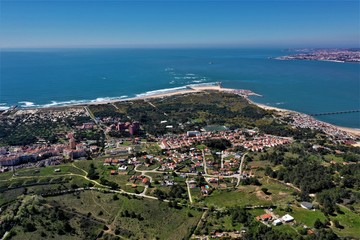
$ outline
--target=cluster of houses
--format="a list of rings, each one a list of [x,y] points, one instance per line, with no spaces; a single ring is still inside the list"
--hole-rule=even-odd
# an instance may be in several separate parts
[[[264,134],[261,134],[254,130],[246,130],[238,129],[233,131],[209,132],[204,132],[190,131],[185,134],[174,135],[166,136],[158,138],[159,146],[163,149],[175,149],[192,146],[194,144],[199,142],[203,142],[209,139],[226,139],[230,141],[233,146],[241,146],[248,150],[255,151],[261,151],[265,148],[277,146],[278,145],[287,144],[291,142],[290,138],[276,136]]]
[[[138,183],[140,183],[144,185],[145,186],[149,186],[151,183],[150,179],[148,177],[141,175],[133,175],[127,180],[132,183],[132,187],[135,188],[137,187]]]
[[[308,128],[313,129],[320,130],[339,139],[342,143],[349,144],[355,144],[354,139],[355,141],[356,137],[349,134],[330,124],[320,121],[319,121],[308,115],[300,113],[291,113],[291,117],[293,121],[291,124],[299,128]]]
[[[286,223],[289,223],[294,221],[296,219],[289,214],[285,214],[285,215],[281,217],[277,217],[272,211],[268,211],[265,214],[257,216],[256,219],[261,222],[267,225],[273,224],[271,225],[276,226]],[[301,202],[300,205],[303,208],[309,210],[314,210],[313,208],[313,204],[309,202]]]
[[[4,168],[4,167],[24,165],[29,166],[40,161],[46,160],[51,163],[53,160],[57,163],[65,159],[76,159],[86,157],[88,152],[90,153],[94,153],[98,151],[98,147],[86,142],[80,143],[76,143],[73,134],[71,133],[67,136],[69,140],[68,144],[49,144],[43,139],[39,138],[37,144],[16,147],[14,146],[8,146],[0,148],[0,167]],[[45,109],[25,109],[16,110],[13,114],[6,116],[6,122],[11,125],[22,124],[36,124],[50,121],[55,123],[68,125],[68,121],[77,123],[77,117],[89,117],[83,107],[67,107],[65,111],[63,108]],[[88,122],[78,126],[72,126],[77,129],[93,129],[93,123]]]
[[[231,90],[230,91],[230,92],[243,96],[255,96],[253,95],[258,96],[262,96],[258,94],[251,91],[252,90],[240,89],[233,89]]]
[[[279,218],[277,218],[274,214],[269,212],[262,215],[257,216],[256,219],[259,221],[264,223],[268,225],[271,224],[275,226],[280,225],[284,223],[294,222],[294,218],[291,215],[287,214]]]
[[[115,175],[119,173],[125,173],[126,170],[127,172],[129,161],[130,160],[125,159],[107,158],[105,158],[103,162],[103,165],[106,166],[114,166],[117,168],[115,169],[110,170],[110,174],[113,175]]]
[[[202,167],[202,155],[201,151],[197,150],[193,147],[190,151],[183,153],[178,152],[177,150],[168,150],[166,153],[166,157],[156,159],[160,161],[161,166],[160,166],[159,170],[165,170],[163,171],[170,170],[175,170],[182,163],[188,159],[191,163],[191,167],[190,171],[191,173],[191,169],[195,169],[197,167]]]
[[[200,191],[201,195],[205,197],[209,195],[210,187],[209,185],[202,185],[204,186],[200,186]],[[194,178],[192,178],[186,183],[190,186],[188,187],[192,189],[199,187],[197,185],[197,183]]]

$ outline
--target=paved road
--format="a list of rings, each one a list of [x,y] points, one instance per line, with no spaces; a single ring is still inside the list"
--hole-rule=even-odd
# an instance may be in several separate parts
[[[207,174],[207,167],[206,163],[205,154],[204,150],[202,150],[203,161],[204,173]]]
[[[148,178],[149,178],[151,184],[153,182],[153,178],[150,176],[145,174],[148,172],[156,172],[154,173],[158,172],[156,170],[157,168],[153,170],[137,170],[137,167],[142,165],[136,165],[134,169],[135,173],[136,172],[142,173],[140,174]],[[146,196],[147,188],[148,190],[148,185],[145,185],[144,191],[141,193],[139,194],[142,196]]]
[[[221,168],[224,168],[224,151],[221,151]]]
[[[245,158],[247,154],[248,153],[246,153],[242,156],[241,161],[239,168],[239,173],[236,175],[238,175],[237,177],[238,179],[236,187],[238,187],[240,183],[242,171],[243,163]]]
[[[190,203],[193,203],[192,198],[192,197],[189,184],[188,179],[186,181],[188,194]]]

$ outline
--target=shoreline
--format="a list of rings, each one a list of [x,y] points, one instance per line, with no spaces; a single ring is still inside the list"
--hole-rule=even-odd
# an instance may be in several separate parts
[[[17,109],[24,111],[42,109],[48,109],[72,107],[76,107],[89,105],[93,105],[112,104],[118,102],[122,102],[140,100],[169,97],[171,96],[189,94],[194,93],[198,93],[204,91],[212,91],[227,92],[235,94],[242,95],[249,103],[257,106],[265,110],[269,110],[276,111],[280,113],[289,113],[306,114],[292,110],[275,107],[255,102],[249,99],[249,96],[262,96],[251,91],[228,88],[223,88],[219,85],[210,85],[216,83],[209,83],[209,85],[204,84],[194,85],[187,85],[183,87],[172,89],[165,90],[162,92],[158,90],[152,91],[147,92],[143,94],[139,94],[138,96],[121,99],[110,99],[101,101],[91,102],[93,101],[62,105],[60,106],[37,107],[31,108],[23,108]],[[360,129],[342,126],[335,125],[330,123],[324,122],[325,123],[357,137],[360,137]],[[315,119],[318,121],[323,122],[322,121]]]
[[[303,114],[307,115],[307,114],[299,112],[292,110],[275,107],[274,107],[259,103],[257,103],[247,98],[248,101],[253,104],[265,110],[270,110],[277,111],[283,113],[292,113]],[[330,125],[347,133],[353,135],[357,137],[360,137],[360,130],[359,128],[355,128],[340,126],[336,125],[313,118],[320,122],[322,122]]]

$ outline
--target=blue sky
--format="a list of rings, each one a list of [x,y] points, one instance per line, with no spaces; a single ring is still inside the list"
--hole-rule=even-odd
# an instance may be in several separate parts
[[[277,1],[206,1],[202,0],[194,1],[138,1],[60,0],[0,0],[0,47],[5,48],[34,47],[180,47],[310,47],[359,47],[360,29],[359,8],[359,1],[340,0],[336,1],[327,0],[313,1],[308,0],[296,1],[287,0]]]

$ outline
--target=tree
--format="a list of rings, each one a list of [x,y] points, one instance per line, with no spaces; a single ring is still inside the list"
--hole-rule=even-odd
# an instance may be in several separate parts
[[[96,169],[93,163],[91,163],[90,166],[90,168],[88,172],[87,177],[93,180],[95,180],[99,178],[99,176],[97,172],[96,173]]]
[[[268,194],[268,188],[264,188],[266,187],[260,189],[266,194]]]
[[[272,168],[269,166],[268,165],[265,169],[265,175],[267,176],[271,176],[271,175],[273,172]]]
[[[319,229],[323,227],[323,223],[319,220],[321,219],[316,219],[316,220],[314,224],[314,228]]]
[[[29,222],[27,222],[25,226],[25,230],[28,232],[33,232],[37,230],[37,229],[33,223]]]
[[[231,218],[233,227],[234,226],[238,223],[247,223],[251,216],[250,215],[246,210],[246,209],[239,207],[234,207],[229,209],[230,213],[231,211]]]
[[[186,193],[186,190],[182,187],[179,185],[175,185],[171,186],[170,192],[168,194],[169,197],[172,198],[183,198],[183,194]]]
[[[159,200],[162,200],[166,198],[166,193],[165,193],[162,191],[158,189],[155,189],[154,194]]]
[[[335,227],[339,229],[343,229],[344,227],[340,224],[338,220],[334,219],[336,220],[333,220],[333,223]]]

